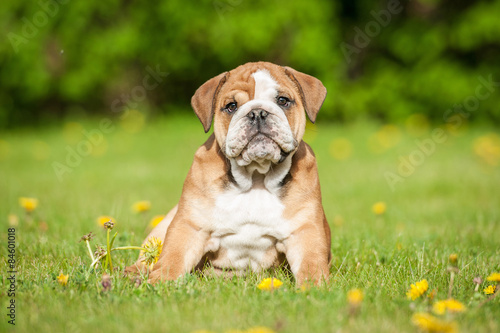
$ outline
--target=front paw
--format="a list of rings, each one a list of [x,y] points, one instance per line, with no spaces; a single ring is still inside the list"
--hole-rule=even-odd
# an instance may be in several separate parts
[[[167,276],[163,271],[162,269],[155,269],[149,274],[148,283],[152,284],[156,284],[158,282],[162,282],[167,280]]]
[[[179,273],[176,274],[175,269],[173,269],[169,267],[168,268],[163,265],[161,266],[157,264],[153,268],[153,269],[149,275],[148,282],[149,283],[154,284],[159,282],[163,282],[169,280],[175,280],[183,274]]]
[[[146,270],[147,271],[145,267],[142,263],[138,262],[137,262],[133,265],[125,267],[124,272],[125,275],[128,276],[133,276],[146,274]]]
[[[324,286],[328,284],[329,276],[329,274],[322,271],[319,271],[321,272],[311,274],[310,272],[301,272],[297,275],[296,279],[298,287],[302,287],[303,286],[307,288],[307,287],[314,286],[318,287],[320,286]]]

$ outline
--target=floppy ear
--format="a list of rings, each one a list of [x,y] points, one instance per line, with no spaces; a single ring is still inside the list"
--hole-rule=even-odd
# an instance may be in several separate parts
[[[298,88],[307,114],[311,122],[314,123],[317,115],[326,97],[327,91],[326,89],[320,80],[314,77],[297,71],[289,67],[285,67],[285,73],[289,76],[292,81],[294,81]]]
[[[196,114],[203,125],[206,134],[210,129],[211,125],[214,114],[214,112],[216,101],[216,97],[219,91],[222,86],[227,80],[228,72],[225,72],[205,82],[202,86],[197,89],[191,100],[191,104]]]

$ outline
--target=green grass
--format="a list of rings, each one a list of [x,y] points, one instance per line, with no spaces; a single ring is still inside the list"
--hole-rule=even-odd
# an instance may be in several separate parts
[[[145,235],[149,217],[167,212],[177,201],[195,150],[207,137],[195,117],[156,119],[135,133],[129,133],[139,121],[117,126],[94,151],[59,182],[51,166],[54,161],[65,162],[66,146],[75,147],[82,139],[75,124],[73,134],[63,125],[37,130],[17,130],[0,134],[0,215],[3,221],[0,233],[1,254],[5,257],[7,246],[7,215],[19,215],[19,224],[16,228],[17,244],[16,332],[140,332],[145,331],[188,332],[202,328],[216,332],[262,326],[285,332],[416,332],[409,319],[416,310],[425,310],[425,303],[407,301],[405,294],[411,283],[426,278],[431,289],[437,289],[437,299],[446,299],[449,285],[448,258],[451,253],[457,253],[459,270],[453,289],[453,296],[469,308],[466,312],[454,317],[463,332],[491,332],[499,330],[500,304],[498,298],[478,308],[484,296],[474,297],[473,278],[500,270],[500,205],[500,168],[487,164],[474,153],[473,146],[476,139],[495,130],[481,127],[468,127],[437,146],[436,151],[392,192],[384,177],[385,171],[396,172],[399,156],[407,156],[416,148],[415,139],[429,137],[428,130],[412,136],[401,125],[400,140],[392,147],[375,154],[367,143],[381,127],[371,123],[345,125],[319,124],[308,129],[306,139],[315,151],[318,161],[325,210],[332,230],[332,254],[331,281],[327,286],[298,293],[293,282],[284,272],[274,272],[284,283],[283,287],[274,293],[262,292],[255,287],[269,273],[224,281],[193,275],[176,282],[152,286],[144,283],[138,287],[119,273],[112,276],[112,291],[104,292],[100,283],[102,272],[85,274],[90,263],[84,244],[78,242],[82,235],[91,231],[97,234],[94,244],[105,242],[105,232],[96,225],[95,219],[102,214],[116,217],[117,245],[139,245]],[[1,331],[9,329],[6,314],[8,284],[6,262],[2,260],[0,290],[2,310]],[[358,316],[350,318],[346,298],[347,290],[361,288],[365,296]],[[37,197],[40,201],[32,222],[27,221],[17,201],[20,196]],[[131,203],[142,199],[151,200],[152,208],[147,217],[131,213]],[[123,251],[113,256],[115,264],[122,268],[135,260],[137,251]],[[331,153],[332,140],[340,139],[336,145],[352,151],[346,160],[335,159]],[[381,216],[375,216],[370,207],[379,200],[387,203],[387,212]],[[70,276],[67,287],[59,286],[55,278],[62,272]],[[85,121],[80,124],[89,131],[98,126],[96,121]],[[47,222],[48,230],[39,227],[41,221]]]

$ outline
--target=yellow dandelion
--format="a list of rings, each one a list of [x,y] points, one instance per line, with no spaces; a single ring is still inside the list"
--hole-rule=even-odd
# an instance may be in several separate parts
[[[405,126],[408,133],[413,136],[420,136],[428,132],[429,128],[429,121],[426,115],[417,113],[418,114],[413,114],[408,117],[405,122]]]
[[[452,299],[448,299],[446,304],[446,308],[448,311],[449,312],[454,313],[458,313],[465,312],[467,308],[460,302],[456,300]]]
[[[335,139],[331,142],[329,151],[331,156],[338,160],[345,160],[349,158],[351,156],[352,152],[352,146],[351,142],[347,139],[343,138],[337,138],[339,139]]]
[[[109,221],[113,222],[111,223],[116,223],[115,219],[113,217],[104,215],[103,216],[99,216],[97,219],[97,223],[101,226],[104,227],[104,224]]]
[[[14,214],[9,214],[8,216],[8,220],[9,226],[15,227],[18,226],[19,220],[18,216]]]
[[[497,166],[500,162],[500,136],[493,133],[479,137],[475,140],[473,148],[476,155],[480,157],[485,163],[493,166]]]
[[[151,206],[151,205],[150,201],[149,201],[143,200],[145,201],[141,201],[135,202],[132,206],[132,210],[137,213],[141,213],[150,210]]]
[[[454,253],[455,254],[451,254],[449,257],[449,260],[450,264],[455,265],[457,264],[458,259],[458,255]]]
[[[151,220],[149,224],[150,227],[153,228],[157,226],[165,217],[165,215],[155,215]]]
[[[267,279],[263,279],[258,285],[257,288],[261,290],[271,291],[275,289],[277,289],[281,287],[283,283],[278,279],[274,278],[265,278]]]
[[[59,276],[57,278],[58,283],[63,286],[66,286],[68,281],[69,275],[65,275],[61,272]]]
[[[306,292],[310,290],[312,286],[310,285],[312,284],[307,283],[303,283],[297,291],[298,292]]]
[[[27,213],[30,213],[36,209],[38,205],[38,199],[35,198],[21,197],[19,199],[19,205],[23,208],[24,208]]]
[[[500,282],[500,273],[495,273],[491,274],[491,275],[487,277],[487,281],[498,282],[496,283]]]
[[[376,202],[372,207],[372,209],[373,213],[377,215],[381,215],[385,213],[386,211],[386,206],[385,202]]]
[[[267,327],[262,326],[259,326],[255,327],[251,327],[244,332],[246,333],[275,333],[275,331]]]
[[[248,333],[275,333],[275,331],[267,327],[263,327],[259,326],[260,327],[254,327],[250,328],[243,332]]]
[[[104,137],[101,142],[93,146],[93,148],[91,152],[91,156],[95,157],[99,157],[102,156],[106,154],[109,148],[109,146],[108,142],[105,137]]]
[[[351,306],[358,306],[362,303],[364,295],[363,296],[363,292],[359,289],[352,289],[348,291],[347,297],[348,301]]]
[[[457,332],[457,326],[455,322],[449,322],[441,320],[427,313],[415,313],[412,317],[412,323],[420,329],[424,331],[431,332],[441,332],[452,333]]]
[[[5,160],[9,157],[11,149],[9,144],[7,141],[1,140],[0,141],[0,160]]]
[[[141,246],[145,249],[140,252],[141,261],[148,266],[153,266],[158,260],[162,251],[163,242],[159,239],[155,237],[149,237],[146,243]]]
[[[342,226],[344,223],[344,218],[342,216],[338,215],[336,215],[333,219],[333,224],[337,227],[342,227]]]
[[[401,131],[397,126],[389,124],[390,125],[385,125],[379,130],[368,138],[368,144],[371,151],[375,153],[381,153],[395,146],[400,142],[401,136]]]
[[[146,122],[146,118],[145,115],[137,110],[126,110],[120,118],[120,125],[125,132],[133,134],[139,132],[143,129]]]
[[[448,300],[439,301],[434,304],[433,306],[433,310],[435,314],[441,315],[445,313],[447,311],[450,313],[458,313],[463,312],[467,309],[466,308],[462,303],[456,300],[452,299],[448,299]]]
[[[487,288],[483,289],[483,291],[486,295],[490,295],[495,293],[496,289],[496,285],[489,285]]]
[[[428,283],[426,279],[422,279],[424,280],[419,281],[414,284],[411,284],[410,288],[406,294],[408,298],[409,299],[414,300],[423,295],[428,289]]]
[[[70,144],[71,145],[75,145],[79,143],[83,138],[84,140],[83,131],[84,133],[84,128],[80,123],[74,122],[69,122],[64,124],[62,131],[62,135],[66,143]]]
[[[35,160],[41,160],[39,161],[45,160],[49,158],[51,153],[51,149],[49,145],[46,143],[42,141],[34,141],[32,147],[32,154]]]

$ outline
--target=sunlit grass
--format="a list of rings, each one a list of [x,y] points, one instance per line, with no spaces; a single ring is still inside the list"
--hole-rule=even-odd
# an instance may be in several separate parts
[[[450,279],[449,256],[456,253],[458,272],[454,278],[452,297],[466,306],[467,310],[451,318],[461,331],[491,332],[499,330],[499,298],[478,307],[488,296],[482,291],[493,283],[485,279],[500,269],[500,216],[499,201],[500,168],[496,164],[496,139],[492,139],[479,148],[487,138],[496,138],[494,130],[471,126],[436,147],[435,151],[392,191],[384,176],[384,172],[397,172],[400,156],[408,156],[433,128],[408,132],[404,126],[381,126],[371,123],[359,123],[345,126],[319,123],[309,127],[307,137],[317,156],[325,210],[332,230],[332,253],[331,282],[323,288],[297,289],[287,272],[280,271],[227,280],[193,275],[179,281],[154,286],[115,274],[103,282],[102,272],[88,274],[89,250],[80,238],[91,231],[96,235],[91,243],[106,246],[106,230],[95,221],[101,216],[112,216],[115,220],[114,231],[119,232],[114,246],[141,245],[152,217],[164,214],[176,204],[195,150],[207,137],[195,116],[154,120],[139,130],[117,124],[113,131],[103,135],[101,142],[59,181],[53,169],[53,162],[65,163],[69,148],[75,150],[85,137],[80,132],[98,128],[98,121],[73,122],[38,130],[19,130],[0,134],[0,214],[3,218],[0,244],[6,244],[8,223],[16,227],[18,269],[16,330],[20,332],[45,331],[122,331],[129,332],[150,331],[189,332],[202,329],[218,332],[262,326],[285,332],[320,332],[357,331],[361,332],[416,331],[411,320],[416,311],[427,311],[422,300],[408,301],[406,294],[412,284],[426,278],[430,291],[436,289],[435,300],[447,300]],[[119,251],[113,258],[113,266],[121,268],[137,260],[138,251]],[[278,278],[284,285],[271,293],[256,288],[267,277]],[[354,315],[348,301],[348,292],[358,288],[364,297]],[[38,205],[30,213],[19,205],[19,197],[38,198]],[[142,200],[152,204],[138,215],[131,207]],[[2,304],[6,303],[6,266],[2,266]],[[475,295],[473,279],[478,276],[484,279]],[[10,326],[4,318],[0,323],[2,330]],[[60,281],[68,274],[67,285]]]

